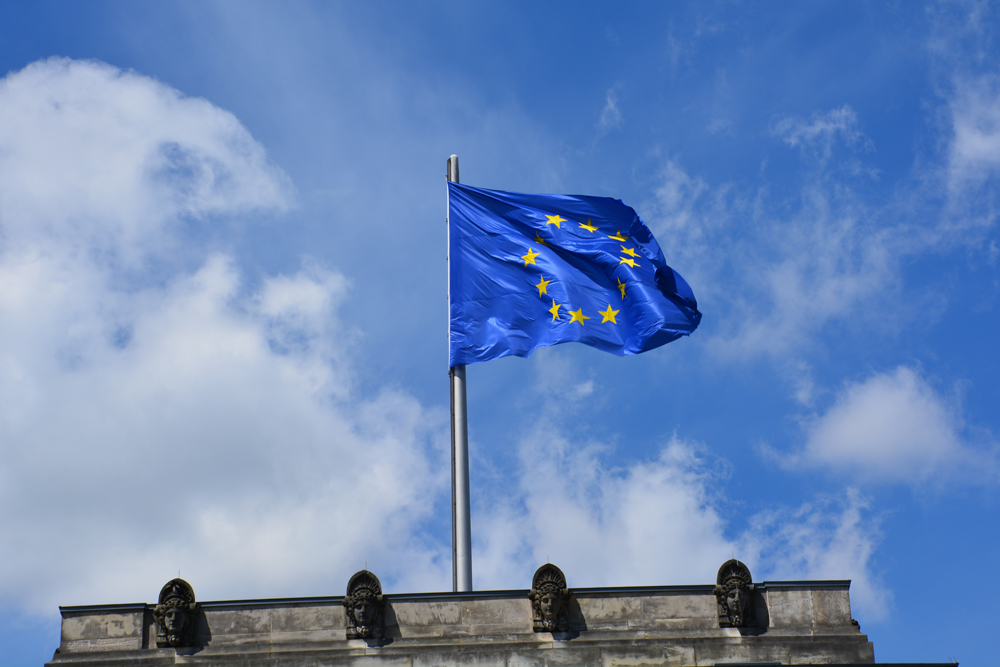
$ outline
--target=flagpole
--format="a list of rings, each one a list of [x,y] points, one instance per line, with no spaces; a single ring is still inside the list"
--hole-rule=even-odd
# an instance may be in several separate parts
[[[471,523],[469,475],[467,407],[466,392],[466,365],[458,365],[450,368],[451,404],[452,486],[453,592],[472,591]],[[447,162],[447,181],[459,183],[458,155],[451,155]],[[449,205],[448,266],[449,344],[450,342],[450,211]]]

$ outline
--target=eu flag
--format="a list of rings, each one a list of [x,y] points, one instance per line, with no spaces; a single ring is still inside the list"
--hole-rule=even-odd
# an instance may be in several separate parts
[[[536,348],[574,341],[620,355],[636,354],[661,346],[695,330],[701,318],[694,295],[685,280],[667,265],[659,245],[633,209],[619,200],[603,197],[568,195],[534,195],[483,189],[449,182],[450,322],[450,366],[469,364],[511,355],[526,357]]]

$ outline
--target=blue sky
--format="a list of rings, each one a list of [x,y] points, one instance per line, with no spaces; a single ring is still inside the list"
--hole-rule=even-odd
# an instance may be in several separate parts
[[[1000,173],[1000,84],[997,11],[987,3],[652,3],[611,10],[605,3],[117,3],[7,3],[0,7],[0,497],[1,507],[0,642],[16,664],[40,665],[58,645],[58,605],[148,601],[179,571],[203,600],[340,594],[351,574],[367,564],[393,593],[450,589],[450,556],[444,170],[448,154],[459,154],[463,183],[506,190],[615,196],[636,208],[696,295],[705,318],[693,336],[629,359],[570,344],[468,368],[475,588],[522,588],[547,558],[565,570],[571,586],[708,583],[732,554],[747,562],[756,580],[851,578],[853,612],[882,662],[959,660],[967,666],[992,662],[992,625],[978,598],[988,563],[1000,561],[998,298],[997,184]]]

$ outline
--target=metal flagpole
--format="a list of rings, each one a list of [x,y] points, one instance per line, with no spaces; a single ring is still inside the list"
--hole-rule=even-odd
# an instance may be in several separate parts
[[[467,407],[466,392],[466,365],[450,367],[451,405],[452,484],[453,587],[453,591],[472,591],[471,517],[470,504]],[[447,180],[459,183],[458,155],[451,155],[447,162]],[[450,335],[450,205],[448,216],[449,231],[448,254],[449,333]]]

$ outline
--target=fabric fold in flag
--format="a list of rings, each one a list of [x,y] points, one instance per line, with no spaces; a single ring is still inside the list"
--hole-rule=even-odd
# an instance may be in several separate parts
[[[702,318],[692,291],[684,279],[667,265],[658,243],[634,210],[616,198],[571,195],[536,195],[490,190],[449,182],[450,322],[450,365],[464,365],[512,355],[527,357],[535,348],[577,341],[622,356],[651,350],[694,331]]]

